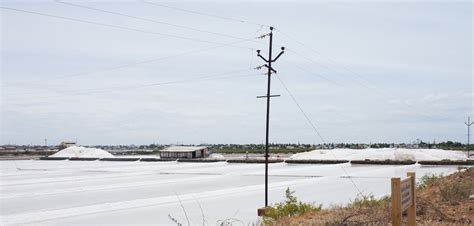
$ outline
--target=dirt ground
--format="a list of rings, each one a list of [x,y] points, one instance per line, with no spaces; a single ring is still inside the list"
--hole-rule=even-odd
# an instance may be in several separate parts
[[[436,178],[423,185],[417,192],[417,225],[474,225],[474,200],[470,200],[469,196],[474,194],[474,167],[467,169],[463,169],[449,176]],[[293,217],[288,217],[281,219],[273,225],[391,225],[391,206],[389,197],[378,200],[366,197],[344,207],[336,206],[329,209],[316,212],[310,212],[301,216]]]

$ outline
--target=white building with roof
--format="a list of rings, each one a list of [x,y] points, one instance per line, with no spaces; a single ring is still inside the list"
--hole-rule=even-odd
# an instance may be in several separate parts
[[[209,148],[211,147],[203,146],[172,146],[165,149],[161,150],[160,151],[160,158],[165,159],[180,159],[187,158],[185,159],[198,158],[202,158],[209,157],[209,156],[212,152],[213,151]]]

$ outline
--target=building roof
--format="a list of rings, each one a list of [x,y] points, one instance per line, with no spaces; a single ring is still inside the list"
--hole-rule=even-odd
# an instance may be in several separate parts
[[[208,148],[207,146],[172,146],[165,149],[159,151],[161,152],[191,152],[200,150]]]

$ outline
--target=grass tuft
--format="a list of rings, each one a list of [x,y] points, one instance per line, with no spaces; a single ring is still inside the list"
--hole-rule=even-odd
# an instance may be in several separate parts
[[[420,191],[426,188],[431,187],[437,183],[439,179],[443,177],[443,174],[435,175],[437,174],[427,174],[423,176],[422,176],[421,180],[418,182],[417,187],[417,191]]]
[[[320,211],[323,205],[316,205],[313,203],[305,203],[297,200],[297,198],[294,194],[288,187],[285,192],[286,199],[282,202],[277,203],[270,207],[267,211],[263,216],[263,220],[264,224],[270,224],[273,222],[275,222],[284,217],[294,216],[298,216],[306,213],[312,211]]]

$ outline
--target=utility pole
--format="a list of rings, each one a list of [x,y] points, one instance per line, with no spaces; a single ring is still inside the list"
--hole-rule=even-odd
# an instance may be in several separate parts
[[[270,27],[270,33],[261,36],[258,38],[263,38],[269,35],[269,49],[268,60],[263,57],[260,53],[260,50],[257,50],[257,56],[264,60],[267,64],[256,68],[259,69],[264,66],[268,69],[267,76],[268,76],[267,83],[267,94],[264,96],[258,96],[257,98],[267,98],[266,119],[266,130],[265,151],[265,207],[268,207],[268,161],[269,155],[268,151],[269,147],[269,127],[270,105],[270,97],[277,97],[281,95],[271,95],[271,76],[272,72],[277,74],[277,71],[272,68],[272,62],[275,62],[284,52],[284,47],[281,47],[281,51],[274,60],[272,59],[272,55],[273,27]]]
[[[467,134],[468,138],[467,147],[468,159],[470,156],[470,126],[474,124],[474,122],[470,122],[470,117],[468,117],[468,121],[467,122],[463,122],[467,125],[468,129],[468,136]]]

